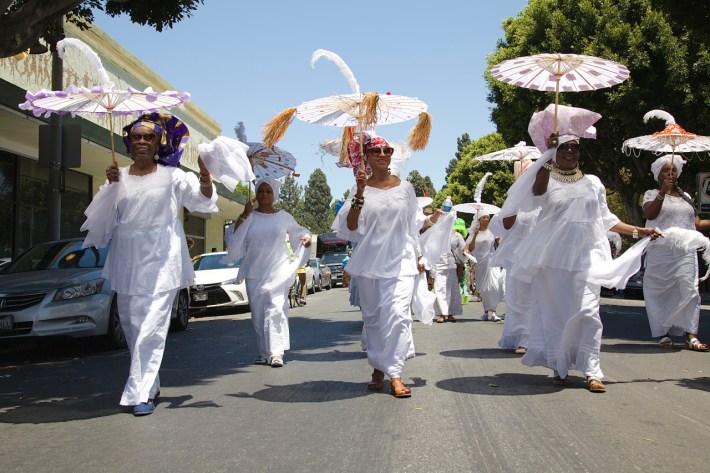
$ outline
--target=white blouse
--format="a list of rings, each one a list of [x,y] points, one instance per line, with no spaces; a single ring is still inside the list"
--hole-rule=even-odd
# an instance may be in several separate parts
[[[115,183],[104,183],[85,212],[87,219],[81,229],[89,231],[83,246],[106,246],[111,239],[111,247],[102,273],[110,282],[112,289],[119,293],[133,295],[158,293],[191,285],[194,279],[194,273],[187,247],[181,216],[182,206],[193,212],[217,212],[216,202],[217,196],[214,186],[212,198],[206,198],[201,192],[197,176],[174,167],[158,165],[156,172],[142,176],[129,175],[129,166],[121,168],[120,181]]]
[[[347,216],[351,206],[351,200],[347,200],[338,213],[332,226],[333,230],[341,237],[357,244],[348,263],[348,271],[351,275],[372,278],[390,278],[418,274],[417,261],[419,255],[418,242],[419,231],[425,219],[418,206],[415,191],[408,181],[400,181],[399,185],[385,190],[369,186],[365,187],[363,195],[365,201],[358,220],[358,228],[351,232],[347,227]],[[355,195],[354,188],[349,195]]]

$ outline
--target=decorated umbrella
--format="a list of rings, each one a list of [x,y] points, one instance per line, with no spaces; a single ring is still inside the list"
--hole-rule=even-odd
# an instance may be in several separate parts
[[[313,66],[318,59],[324,57],[336,63],[350,84],[352,93],[321,98],[306,102],[298,106],[283,111],[264,126],[264,142],[267,147],[271,147],[283,136],[294,117],[305,122],[329,126],[344,127],[343,137],[341,141],[341,160],[346,159],[347,145],[357,133],[374,129],[378,125],[399,123],[419,116],[418,122],[409,134],[409,145],[412,150],[423,150],[428,141],[431,123],[426,104],[417,98],[371,92],[361,93],[358,85],[350,69],[338,55],[329,51],[318,50],[313,53],[311,62]]]
[[[679,125],[675,121],[674,117],[667,112],[660,110],[653,110],[645,114],[643,118],[645,123],[652,118],[657,118],[665,121],[666,127],[661,131],[648,135],[627,139],[622,145],[622,151],[629,155],[631,154],[633,149],[650,151],[656,154],[694,153],[710,151],[710,137],[697,135],[686,131]]]
[[[433,201],[434,200],[430,197],[426,196],[419,196],[421,197],[417,197],[418,207],[422,208],[422,209],[430,205]]]
[[[458,212],[474,214],[491,215],[498,213],[501,209],[495,205],[477,202],[473,202],[471,203],[465,203],[454,205],[452,208]]]
[[[515,146],[480,156],[473,158],[479,161],[521,161],[525,159],[537,160],[541,155],[540,150],[534,146],[527,146],[524,141],[519,141]]]
[[[519,57],[504,61],[492,67],[490,73],[496,79],[517,86],[537,90],[555,92],[555,110],[558,104],[559,92],[575,92],[596,90],[613,86],[625,81],[629,76],[629,72],[626,66],[616,62],[592,56],[572,54],[547,53],[531,56]],[[557,129],[556,115],[553,129]]]
[[[278,147],[266,147],[265,143],[253,142],[248,143],[243,122],[239,122],[235,128],[235,132],[239,140],[248,146],[247,155],[252,167],[256,179],[269,178],[279,178],[290,174],[297,176],[294,172],[297,162],[295,157],[290,153]]]
[[[34,115],[48,117],[51,113],[76,115],[90,114],[101,116],[108,114],[112,156],[113,163],[116,165],[113,129],[113,115],[129,115],[138,116],[144,113],[149,113],[180,106],[191,98],[188,92],[179,93],[175,91],[155,92],[150,87],[141,92],[130,87],[125,90],[116,90],[98,56],[89,46],[75,38],[67,38],[56,43],[58,55],[63,58],[66,47],[74,47],[86,56],[98,74],[101,84],[89,88],[70,85],[63,91],[41,90],[35,93],[27,92],[25,96],[26,102],[19,105],[20,109],[32,111]]]

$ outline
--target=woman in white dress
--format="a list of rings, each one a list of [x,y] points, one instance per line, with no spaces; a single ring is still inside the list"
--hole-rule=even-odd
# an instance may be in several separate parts
[[[299,225],[289,213],[275,208],[274,203],[279,192],[280,182],[274,179],[260,179],[255,185],[258,207],[254,209],[252,202],[247,203],[243,212],[225,232],[228,251],[225,261],[242,260],[238,276],[245,281],[259,353],[254,363],[268,364],[272,367],[280,367],[284,365],[283,357],[286,350],[290,349],[290,338],[288,320],[288,292],[298,268],[307,263],[311,251],[304,251],[311,245],[311,234],[307,229]],[[294,262],[291,257],[286,243],[288,239],[294,251]]]
[[[650,326],[653,337],[659,337],[659,346],[667,350],[675,347],[670,335],[685,335],[685,348],[696,351],[708,351],[708,345],[699,341],[697,337],[699,324],[700,298],[698,287],[698,266],[697,253],[673,246],[671,242],[665,239],[659,239],[649,246],[646,253],[643,292]],[[707,231],[710,227],[710,220],[700,220],[690,199],[677,185],[677,179],[682,172],[683,160],[678,156],[665,155],[659,158],[652,164],[651,169],[659,188],[648,190],[644,196],[643,211],[646,218],[646,226],[660,228],[662,232],[672,227],[690,230]]]
[[[173,301],[179,289],[191,286],[194,276],[181,217],[181,207],[198,212],[217,212],[216,196],[210,174],[199,158],[200,178],[177,167],[189,135],[187,127],[175,116],[153,113],[139,118],[123,129],[123,139],[133,163],[126,167],[110,166],[106,172],[108,182],[101,187],[86,211],[87,219],[81,229],[89,231],[84,246],[106,246],[111,239],[111,247],[103,272],[116,292],[120,323],[126,338],[131,358],[130,371],[120,402],[121,406],[133,406],[134,416],[150,415],[155,409],[154,401],[161,389],[158,374],[164,351]]]
[[[415,276],[424,268],[419,263],[417,239],[425,218],[419,209],[414,189],[408,181],[402,181],[388,172],[393,149],[383,138],[363,133],[363,147],[368,163],[357,166],[356,185],[350,194],[353,198],[344,204],[333,223],[333,228],[339,236],[357,244],[348,263],[348,272],[357,278],[359,299],[364,325],[368,362],[374,369],[368,390],[383,390],[385,374],[389,377],[392,394],[397,397],[410,397],[412,391],[402,383],[404,364],[410,352],[412,341],[410,308],[415,284]],[[356,139],[349,144],[351,162],[360,163],[360,142]],[[367,176],[366,167],[371,168],[371,177]],[[431,220],[439,219],[437,214]]]
[[[502,269],[491,264],[490,260],[495,252],[495,247],[501,241],[489,230],[490,216],[485,214],[478,217],[478,224],[472,231],[467,242],[469,250],[476,260],[475,269],[476,286],[482,300],[484,313],[481,319],[495,322],[502,321],[496,312],[498,304],[502,301],[505,295],[505,275]]]
[[[638,228],[619,221],[608,209],[604,187],[596,176],[583,174],[578,166],[580,151],[580,137],[594,137],[596,132],[591,126],[602,116],[580,108],[559,106],[557,130],[540,143],[540,130],[552,130],[552,105],[544,112],[537,112],[531,119],[529,131],[537,147],[545,152],[532,167],[512,185],[500,215],[505,218],[518,210],[516,203],[522,196],[529,201],[530,207],[541,206],[537,222],[528,236],[516,249],[512,276],[531,283],[537,309],[532,314],[527,351],[521,362],[529,366],[545,366],[553,370],[554,384],[569,385],[568,372],[573,369],[583,371],[589,392],[605,392],[599,355],[601,346],[602,325],[599,313],[600,284],[590,282],[590,272],[596,266],[609,267],[612,260],[606,232],[610,230],[633,236],[659,236],[658,232],[649,228]],[[529,199],[530,190],[537,199]],[[637,270],[631,268],[625,278]],[[640,266],[640,253],[635,264]]]
[[[456,219],[450,242],[450,248],[445,251],[434,266],[434,292],[436,296],[435,307],[438,315],[437,323],[456,322],[455,316],[463,314],[462,300],[459,282],[458,267],[463,269],[466,259],[465,253],[468,253],[464,237],[461,233],[467,233],[463,219]]]

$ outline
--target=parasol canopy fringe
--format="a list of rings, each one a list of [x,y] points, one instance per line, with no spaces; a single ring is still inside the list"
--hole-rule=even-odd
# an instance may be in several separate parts
[[[355,127],[350,126],[346,126],[343,130],[340,143],[339,158],[339,163],[338,163],[340,167],[349,167],[350,163],[349,152],[349,144],[354,140],[354,135]]]
[[[427,146],[431,130],[431,116],[426,112],[420,113],[418,121],[410,131],[408,142],[410,148],[415,151],[422,150]]]
[[[281,112],[270,121],[262,127],[264,134],[263,142],[266,148],[272,148],[283,136],[296,115],[297,109],[296,107],[292,107]]]
[[[674,117],[669,113],[665,111],[659,109],[655,109],[646,113],[643,117],[644,123],[646,123],[652,118],[659,119],[665,121],[666,125],[676,124]]]
[[[362,118],[362,125],[364,129],[372,128],[376,125],[377,121],[377,108],[379,100],[379,94],[374,92],[368,92],[364,94],[362,102],[364,108],[364,112]]]

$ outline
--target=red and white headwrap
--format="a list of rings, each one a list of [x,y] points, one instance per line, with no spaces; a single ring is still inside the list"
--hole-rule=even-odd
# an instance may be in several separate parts
[[[362,156],[360,152],[360,139],[358,136],[348,144],[348,151],[350,163],[354,173],[357,174],[358,169],[362,161]],[[363,152],[365,153],[372,148],[379,148],[390,147],[389,143],[383,138],[373,134],[362,132],[361,134],[363,141]],[[366,172],[371,173],[371,167],[366,163]]]

